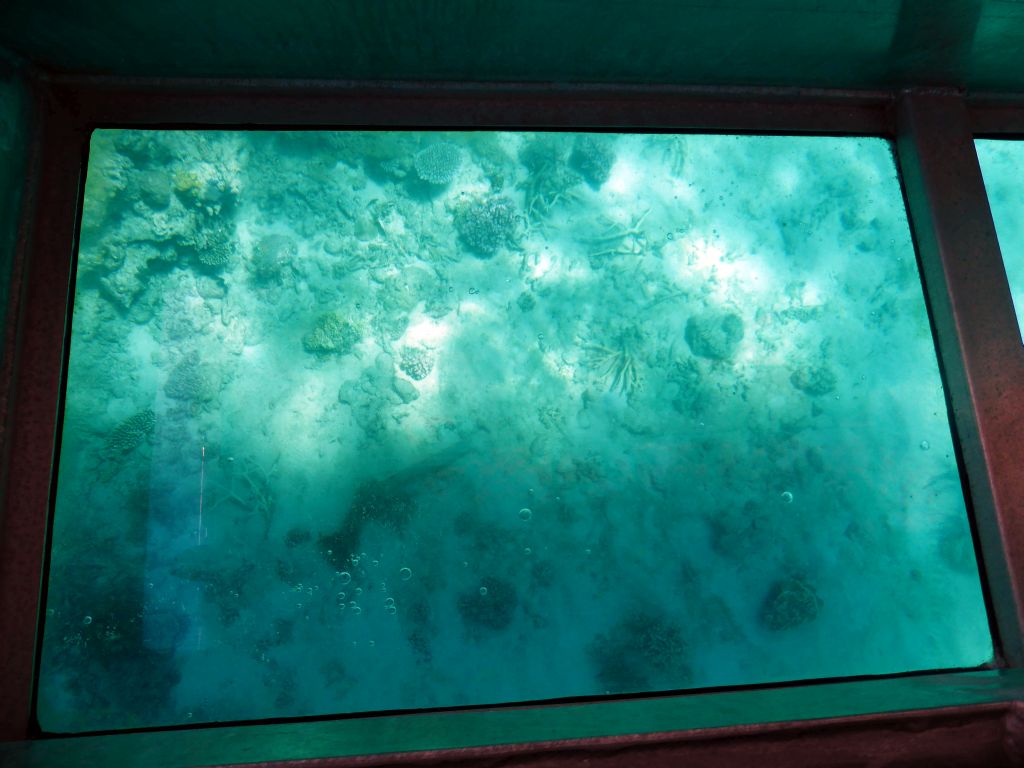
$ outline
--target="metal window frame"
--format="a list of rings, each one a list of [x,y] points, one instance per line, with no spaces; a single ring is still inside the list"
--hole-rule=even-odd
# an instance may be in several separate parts
[[[317,765],[574,765],[578,764],[729,765],[742,761],[776,765],[839,765],[884,757],[908,765],[1014,765],[1024,760],[1024,461],[1024,355],[973,142],[973,133],[1024,132],[1024,107],[1012,100],[971,101],[956,91],[869,92],[638,87],[210,81],[41,78],[34,81],[35,121],[5,336],[5,364],[0,376],[5,494],[0,530],[0,676],[6,692],[0,701],[0,762],[13,765],[175,765],[255,763],[283,766],[302,759]],[[522,707],[162,729],[129,733],[45,739],[34,730],[31,708],[37,628],[77,210],[89,132],[101,126],[179,127],[334,126],[664,129],[777,133],[842,133],[879,135],[893,138],[965,470],[973,499],[973,524],[983,563],[998,652],[993,669],[786,685]]]

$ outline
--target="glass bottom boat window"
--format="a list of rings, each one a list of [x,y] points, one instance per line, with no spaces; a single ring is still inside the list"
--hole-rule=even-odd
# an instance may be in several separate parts
[[[92,137],[76,276],[38,700],[42,728],[62,732],[289,716],[458,706],[972,666],[990,661],[992,648],[941,381],[894,160],[888,141],[871,138],[503,132],[266,132],[99,130]]]

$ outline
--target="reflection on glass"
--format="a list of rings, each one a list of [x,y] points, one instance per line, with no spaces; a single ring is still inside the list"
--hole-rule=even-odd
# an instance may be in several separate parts
[[[242,133],[103,130],[93,136],[78,266],[40,689],[40,722],[55,731],[515,701],[978,665],[992,652],[940,381],[893,160],[886,141],[862,138],[403,132]]]
[[[975,143],[1005,268],[1018,321],[1018,329],[1024,329],[1024,218],[1021,205],[1021,179],[1024,174],[1024,143],[1011,140],[987,140],[977,139]]]

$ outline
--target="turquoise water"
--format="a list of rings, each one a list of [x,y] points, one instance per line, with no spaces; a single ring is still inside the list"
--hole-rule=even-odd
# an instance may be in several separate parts
[[[997,233],[999,243],[1017,317],[1019,329],[1024,329],[1024,219],[1021,215],[1020,204],[1020,180],[1024,172],[1024,144],[1016,140],[976,139],[975,144]]]
[[[867,138],[404,132],[194,132],[101,130],[92,139],[78,265],[39,699],[43,728],[68,731],[326,713],[451,706],[971,666],[990,661],[992,649],[937,365],[894,162],[887,141]]]

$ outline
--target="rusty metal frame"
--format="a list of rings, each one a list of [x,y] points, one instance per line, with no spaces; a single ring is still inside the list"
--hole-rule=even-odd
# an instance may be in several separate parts
[[[6,692],[0,702],[0,761],[18,765],[174,765],[246,763],[336,765],[631,765],[641,760],[656,765],[730,765],[740,761],[769,765],[840,765],[887,757],[908,765],[1014,765],[1024,760],[1024,473],[1017,453],[1024,440],[1024,357],[971,135],[978,125],[1024,131],[1024,112],[1006,104],[972,106],[956,92],[856,92],[632,87],[131,80],[40,78],[35,81],[37,122],[5,338],[7,364],[0,380],[6,482],[0,532],[0,676]],[[940,354],[975,508],[974,523],[985,570],[1000,655],[993,670],[519,708],[182,729],[46,740],[32,730],[31,700],[37,623],[77,207],[89,131],[105,125],[184,126],[533,127],[875,134],[894,138]]]

